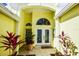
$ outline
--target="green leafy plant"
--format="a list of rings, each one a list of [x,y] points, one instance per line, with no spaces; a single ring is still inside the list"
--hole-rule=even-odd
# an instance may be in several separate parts
[[[31,31],[27,36],[26,34],[26,43],[27,49],[28,51],[32,50],[34,46],[33,47],[34,42],[33,37],[34,39],[34,36]]]
[[[0,47],[1,48],[5,48],[5,50],[9,50],[7,49],[12,50],[12,54],[13,56],[17,54],[17,53],[16,49],[19,44],[24,43],[24,41],[17,39],[21,36],[19,35],[15,35],[15,33],[9,32],[7,30],[7,36],[1,35],[1,36],[6,39],[1,42],[1,43],[5,45],[1,46]]]
[[[56,52],[55,51],[55,56],[63,56],[63,54],[59,51],[58,51],[56,47],[54,48]]]
[[[27,35],[26,38],[26,45],[33,44],[34,44],[34,43],[33,39],[34,35]]]
[[[26,39],[26,45],[33,44],[34,44],[33,37],[34,39],[34,36],[31,31],[28,33],[27,32]]]
[[[59,34],[59,36],[61,40],[58,41],[62,44],[63,52],[64,50],[64,55],[77,55],[78,52],[75,52],[76,48],[77,50],[77,46],[75,46],[75,45],[70,39],[70,37],[64,34],[64,32],[63,30],[60,36]]]

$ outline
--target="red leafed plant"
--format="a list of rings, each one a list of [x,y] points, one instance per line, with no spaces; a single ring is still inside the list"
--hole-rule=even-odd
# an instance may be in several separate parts
[[[12,54],[13,56],[17,54],[17,53],[16,49],[19,44],[23,43],[23,41],[22,40],[18,40],[18,37],[19,39],[20,35],[15,35],[15,33],[9,32],[7,30],[7,35],[9,36],[5,36],[3,35],[1,36],[7,40],[3,40],[1,43],[5,45],[1,46],[0,47],[1,48],[5,47],[5,50],[11,49],[12,50]]]
[[[65,34],[63,30],[60,36],[59,34],[60,40],[59,41],[62,45],[62,46],[64,53],[65,56],[70,55],[77,55],[78,52],[75,52],[76,48],[77,50],[77,46],[75,46],[75,45],[70,39],[70,37]]]

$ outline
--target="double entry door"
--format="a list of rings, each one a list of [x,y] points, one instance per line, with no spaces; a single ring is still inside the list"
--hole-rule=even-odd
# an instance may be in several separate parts
[[[52,31],[49,29],[37,29],[37,34],[36,43],[39,45],[43,45],[46,44],[44,45],[49,44],[51,43],[52,35]]]

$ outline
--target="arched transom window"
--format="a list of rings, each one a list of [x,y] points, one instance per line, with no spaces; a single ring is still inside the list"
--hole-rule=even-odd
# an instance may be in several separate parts
[[[38,20],[36,24],[37,25],[50,25],[50,23],[47,19],[43,18],[42,18]]]

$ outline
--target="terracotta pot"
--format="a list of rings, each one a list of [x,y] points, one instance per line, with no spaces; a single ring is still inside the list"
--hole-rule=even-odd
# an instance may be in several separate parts
[[[29,44],[28,46],[27,44],[27,50],[32,50],[33,48],[33,44]]]

